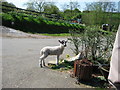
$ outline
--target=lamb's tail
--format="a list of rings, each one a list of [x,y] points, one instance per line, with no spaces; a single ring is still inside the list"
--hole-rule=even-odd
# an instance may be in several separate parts
[[[41,57],[43,55],[43,51],[41,49],[40,54]]]

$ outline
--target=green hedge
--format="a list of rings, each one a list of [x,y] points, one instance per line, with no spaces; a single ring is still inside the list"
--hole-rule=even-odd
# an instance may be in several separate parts
[[[103,24],[107,24],[114,25],[114,29],[118,29],[118,27],[120,23],[120,13],[116,13],[108,12],[110,13],[106,12],[94,12],[90,11],[92,12],[83,12],[82,15],[82,23],[86,24],[87,25],[92,25],[90,26],[94,25],[98,25],[101,26]]]
[[[4,13],[0,14],[1,17],[2,15],[2,25],[16,29],[18,29],[25,32],[40,33],[68,33],[69,31],[69,29],[73,29],[74,28],[79,30],[83,30],[84,28],[84,26],[77,24],[71,24],[67,23],[55,22],[46,20],[40,16],[35,17],[35,16],[24,14],[20,13],[16,13],[10,12],[12,13]]]

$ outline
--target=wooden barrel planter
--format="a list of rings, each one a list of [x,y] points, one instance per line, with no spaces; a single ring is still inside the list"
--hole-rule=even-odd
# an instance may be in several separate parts
[[[99,65],[95,64],[93,64],[93,73],[96,74],[101,74],[99,67]]]
[[[84,60],[75,61],[74,66],[74,73],[76,76],[78,80],[78,81],[83,80],[90,80],[92,75],[92,71],[93,67],[92,68],[93,64],[91,62],[86,59],[82,59]]]
[[[78,74],[78,69],[77,69],[80,62],[80,60],[75,60],[74,63],[74,73],[73,74],[75,78]]]

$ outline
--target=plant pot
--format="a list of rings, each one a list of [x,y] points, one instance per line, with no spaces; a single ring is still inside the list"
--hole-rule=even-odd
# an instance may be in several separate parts
[[[75,60],[74,63],[74,73],[73,74],[75,78],[78,74],[78,68],[77,70],[78,66],[79,62],[80,64],[80,60]]]
[[[93,66],[93,73],[96,74],[101,74],[99,67],[100,66],[96,64],[94,65]]]
[[[74,66],[74,75],[77,77],[78,81],[83,80],[90,80],[91,79],[93,66],[91,62],[90,62],[86,59],[81,60],[75,61]]]

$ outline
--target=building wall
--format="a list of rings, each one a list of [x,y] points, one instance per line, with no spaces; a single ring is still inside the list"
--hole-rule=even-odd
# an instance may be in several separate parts
[[[120,12],[120,0],[118,3],[118,12]]]

